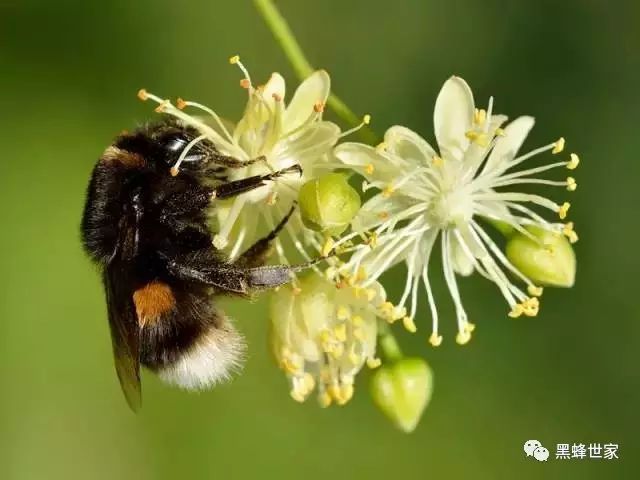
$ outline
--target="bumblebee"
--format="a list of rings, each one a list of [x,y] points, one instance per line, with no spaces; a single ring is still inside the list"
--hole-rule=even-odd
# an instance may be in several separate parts
[[[216,305],[216,297],[229,294],[244,298],[257,290],[273,288],[288,282],[292,273],[306,266],[265,265],[272,241],[285,225],[294,207],[275,229],[232,262],[211,244],[213,236],[207,221],[207,212],[216,202],[259,188],[283,175],[301,175],[302,171],[298,164],[284,170],[228,182],[226,171],[266,160],[262,157],[247,162],[223,155],[194,129],[173,120],[166,119],[121,135],[107,148],[94,167],[88,187],[81,227],[84,249],[102,271],[116,371],[127,402],[135,412],[141,405],[140,365],[146,367],[167,383],[186,389],[204,389],[228,378],[241,363],[245,348],[243,340],[228,317]]]

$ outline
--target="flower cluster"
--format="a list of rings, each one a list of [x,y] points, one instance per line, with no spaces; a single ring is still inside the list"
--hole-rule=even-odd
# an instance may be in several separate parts
[[[287,263],[291,253],[307,261],[324,257],[326,264],[313,263],[308,272],[272,294],[270,308],[271,346],[279,367],[287,374],[294,400],[303,401],[315,390],[321,405],[344,404],[353,396],[355,375],[366,365],[375,369],[381,362],[376,353],[379,338],[384,340],[389,324],[401,320],[407,330],[415,332],[421,304],[427,303],[432,325],[430,344],[441,345],[439,311],[430,278],[432,260],[439,249],[444,280],[454,305],[457,324],[456,343],[467,344],[474,329],[463,304],[456,276],[477,273],[494,283],[509,306],[509,317],[536,316],[543,285],[572,286],[575,272],[575,258],[570,244],[578,240],[572,222],[565,222],[570,203],[557,203],[540,194],[517,190],[521,186],[559,186],[573,192],[577,186],[574,177],[551,181],[538,175],[553,169],[575,169],[580,161],[577,155],[562,156],[566,142],[562,138],[524,154],[518,153],[535,121],[524,115],[507,124],[507,117],[494,113],[492,97],[486,109],[476,108],[470,87],[459,77],[447,79],[435,103],[434,124],[437,149],[412,130],[397,125],[388,130],[379,146],[339,141],[363,125],[341,133],[339,126],[322,118],[330,90],[329,74],[318,70],[303,81],[287,105],[285,101],[285,80],[275,72],[264,86],[254,86],[249,73],[237,56],[230,59],[244,74],[240,85],[249,92],[244,114],[235,125],[221,119],[215,111],[198,103],[179,99],[174,103],[142,90],[139,97],[157,102],[157,111],[173,116],[202,133],[185,147],[171,172],[177,175],[190,149],[204,138],[212,142],[221,153],[238,160],[238,168],[228,168],[225,175],[230,181],[301,166],[302,174],[283,175],[259,188],[215,205],[215,245],[232,259],[272,228],[296,205],[300,206],[285,226],[293,248],[290,254],[278,237],[274,242],[280,262]],[[384,350],[389,341],[380,341],[384,357],[393,363],[374,376],[374,399],[402,429],[412,430],[431,393],[431,370],[419,359],[403,362],[395,346],[392,353]],[[383,274],[396,264],[406,265],[404,291],[396,304],[389,302],[381,282]],[[347,182],[353,172],[363,177],[362,191],[370,198],[361,206],[360,196]],[[560,160],[529,167],[535,156],[549,151]],[[506,237],[506,249],[494,238],[496,231]],[[539,210],[549,210],[559,218],[549,221]],[[421,284],[426,292],[426,303],[418,297]],[[205,116],[187,114],[188,109]],[[406,407],[397,411],[398,401]]]
[[[375,188],[378,193],[365,203],[353,222],[354,236],[365,234],[375,239],[376,248],[361,246],[341,268],[349,273],[364,272],[364,287],[376,281],[392,265],[403,261],[407,268],[406,283],[398,308],[411,305],[404,324],[414,331],[418,306],[418,287],[423,283],[432,318],[431,345],[440,346],[439,315],[429,277],[429,269],[435,245],[439,242],[444,279],[455,307],[458,331],[456,340],[460,345],[468,342],[475,325],[469,322],[455,275],[467,276],[475,271],[495,284],[510,307],[509,317],[536,316],[542,288],[510,261],[482,225],[481,219],[494,222],[523,236],[553,254],[553,241],[543,242],[537,232],[566,236],[571,243],[578,240],[571,222],[548,221],[529,206],[533,205],[551,211],[564,221],[570,206],[568,202],[558,203],[538,194],[518,192],[514,186],[539,184],[563,187],[572,192],[578,186],[571,175],[561,182],[537,177],[542,172],[560,168],[574,170],[580,161],[575,153],[569,159],[522,169],[516,168],[543,152],[562,153],[565,143],[563,138],[524,154],[517,154],[534,123],[533,117],[519,117],[504,127],[507,117],[493,113],[493,98],[486,109],[476,109],[471,89],[463,79],[453,76],[444,85],[436,101],[434,122],[438,151],[416,133],[404,127],[392,127],[386,132],[384,142],[376,147],[355,143],[344,143],[336,148],[334,155],[365,178],[363,190]],[[508,275],[516,279],[527,288],[523,291]]]

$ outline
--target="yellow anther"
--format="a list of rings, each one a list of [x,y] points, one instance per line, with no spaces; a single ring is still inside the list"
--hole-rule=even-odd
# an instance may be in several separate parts
[[[365,290],[367,299],[370,303],[377,295],[377,291],[376,293],[375,289],[370,288]]]
[[[378,213],[378,217],[382,220],[387,220],[389,217],[389,213],[385,211],[381,211],[383,212]]]
[[[524,307],[520,304],[515,304],[512,308],[512,309],[508,314],[509,317],[513,318],[517,318],[521,316],[524,312]]]
[[[403,325],[408,332],[415,333],[417,330],[417,326],[416,326],[414,321],[411,317],[407,316],[403,316]]]
[[[571,206],[569,202],[564,202],[562,206],[559,207],[559,212],[558,210],[559,218],[561,219],[565,219],[567,215],[567,213],[570,207]]]
[[[369,125],[371,121],[371,115],[368,114],[364,115],[364,116],[362,121],[364,125]]]
[[[388,185],[383,191],[382,193],[383,197],[387,198],[391,197],[395,190],[393,186],[392,185]]]
[[[484,133],[479,133],[475,131],[471,130],[467,132],[466,131],[465,135],[469,140],[477,144],[482,147],[486,147],[488,144],[488,138],[486,134]]]
[[[337,401],[340,399],[341,395],[340,387],[336,384],[332,384],[327,387],[327,390],[332,399]]]
[[[563,228],[562,233],[569,239],[570,243],[576,243],[578,240],[578,236],[576,232],[574,230],[574,226],[573,222],[568,222]]]
[[[240,59],[240,57],[239,55],[235,55],[229,58],[229,63],[233,65],[238,63]]]
[[[537,315],[539,311],[539,302],[538,298],[533,297],[528,299],[523,302],[523,309],[524,309],[523,313],[527,316],[533,317]]]
[[[367,366],[371,369],[374,369],[379,367],[382,363],[381,359],[380,358],[376,358],[368,357],[366,361]]]
[[[468,322],[465,325],[464,329],[469,333],[471,333],[475,330],[476,326],[475,324]]]
[[[435,347],[439,346],[442,344],[443,338],[441,335],[437,335],[434,331],[434,333],[432,333],[428,340],[431,345]]]
[[[341,343],[340,343],[333,345],[330,352],[328,352],[331,356],[337,360],[338,359],[343,356],[344,352],[344,345]]]
[[[354,315],[351,319],[351,321],[354,327],[360,327],[364,324],[364,320],[362,316],[358,315]]]
[[[365,167],[365,171],[368,175],[372,175],[373,174],[375,169],[373,164],[367,164]]]
[[[478,132],[477,132],[473,130],[470,130],[465,133],[465,137],[472,141],[475,141],[478,137],[479,136]]]
[[[297,296],[301,294],[302,293],[302,289],[301,288],[297,286],[293,286],[292,290],[292,294],[295,296]]]
[[[577,184],[574,178],[572,177],[567,177],[566,181],[567,183],[567,190],[570,191],[575,191],[577,188]]]
[[[349,318],[350,316],[350,312],[348,308],[344,306],[339,306],[337,309],[337,318],[340,320],[345,320]]]
[[[483,125],[486,119],[486,114],[487,112],[483,109],[475,109],[474,116],[474,122],[478,125]]]
[[[465,330],[466,331],[460,331],[456,336],[456,341],[459,345],[463,345],[467,344],[470,340],[471,339],[471,335],[469,332]]]
[[[532,284],[527,287],[527,290],[530,296],[540,297],[543,293],[543,288],[541,287],[536,286]]]
[[[148,99],[148,94],[146,90],[145,88],[141,89],[137,92],[137,96],[140,100],[145,101]]]
[[[501,128],[496,128],[495,132],[495,136],[497,136],[502,137],[506,135],[505,130]]]
[[[328,237],[325,241],[325,242],[322,248],[321,253],[322,256],[325,257],[329,255],[333,249],[335,242],[332,237]]]
[[[345,342],[347,337],[346,326],[346,324],[343,324],[336,326],[333,331],[335,336],[337,340],[341,342]]]
[[[325,103],[321,101],[317,101],[314,105],[314,110],[316,113],[320,113],[324,112],[325,108]]]
[[[565,146],[565,140],[562,136],[554,143],[554,147],[552,151],[553,154],[557,154],[563,151]]]
[[[306,398],[304,394],[298,389],[291,389],[290,394],[291,398],[297,402],[302,403],[306,400]]]
[[[248,78],[244,78],[239,81],[240,86],[245,89],[249,89],[251,87],[251,83]]]
[[[319,338],[322,343],[327,343],[331,342],[332,338],[331,332],[328,330],[324,330],[319,334]]]
[[[318,396],[318,400],[320,405],[322,408],[326,408],[330,406],[332,402],[332,399],[330,394],[326,391],[324,391]]]
[[[361,282],[363,281],[367,278],[367,274],[365,268],[361,266],[358,270],[356,276],[356,280],[357,282]]]
[[[439,168],[443,166],[444,162],[444,161],[441,157],[436,155],[437,156],[433,156],[432,161],[432,163],[434,166]]]
[[[350,401],[353,396],[354,392],[354,388],[353,384],[343,384],[340,389],[340,396],[339,405],[343,405]]]
[[[283,100],[282,96],[277,93],[273,92],[275,93],[272,93],[272,97],[275,102],[281,102]]]
[[[580,160],[577,154],[573,153],[571,153],[569,162],[567,164],[567,169],[573,170],[576,169],[580,162]]]
[[[176,99],[176,107],[181,110],[182,110],[187,107],[187,102],[183,99],[179,97],[179,98]]]

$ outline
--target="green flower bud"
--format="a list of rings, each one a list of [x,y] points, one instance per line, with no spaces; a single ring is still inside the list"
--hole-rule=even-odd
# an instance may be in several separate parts
[[[506,247],[506,255],[513,265],[536,284],[560,287],[570,287],[574,285],[576,269],[576,260],[574,251],[568,239],[560,233],[555,233],[530,226],[527,230],[540,242],[537,242],[521,233],[515,233],[508,241]]]
[[[404,358],[391,365],[380,367],[373,375],[371,383],[371,391],[374,402],[383,413],[400,429],[407,433],[412,432],[416,427],[431,397],[433,389],[433,378],[432,371],[422,358]]]
[[[315,231],[321,232],[331,236],[339,235],[346,229],[360,208],[361,202],[359,195],[348,183],[344,175],[337,173],[330,173],[309,181],[302,186],[299,192],[299,202],[301,215],[305,226]]]

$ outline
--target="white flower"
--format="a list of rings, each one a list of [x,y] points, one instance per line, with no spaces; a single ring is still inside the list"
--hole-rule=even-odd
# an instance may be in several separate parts
[[[352,225],[356,233],[343,238],[337,245],[359,234],[368,233],[371,247],[363,244],[352,256],[342,270],[349,272],[364,271],[367,277],[362,286],[376,281],[391,265],[404,261],[407,267],[406,286],[397,308],[403,314],[405,305],[410,299],[410,311],[404,322],[412,330],[417,307],[419,284],[423,282],[432,316],[433,328],[430,343],[440,345],[442,338],[438,332],[438,314],[428,272],[434,246],[439,238],[444,277],[455,306],[458,328],[457,343],[467,343],[474,326],[467,320],[455,274],[468,275],[477,271],[496,285],[511,308],[510,316],[535,315],[538,310],[538,297],[542,290],[514,267],[478,222],[479,217],[506,224],[538,242],[526,229],[531,226],[554,232],[562,232],[574,242],[577,238],[570,224],[549,222],[526,205],[531,204],[556,213],[564,220],[570,203],[558,204],[540,195],[519,192],[509,187],[537,184],[563,186],[572,192],[577,186],[572,176],[563,182],[534,178],[535,174],[560,167],[575,169],[579,158],[573,153],[572,159],[517,171],[513,169],[538,154],[550,150],[555,154],[562,152],[564,139],[522,155],[517,153],[534,123],[533,117],[521,116],[502,129],[506,117],[492,113],[492,97],[487,110],[476,110],[470,88],[462,78],[452,77],[444,85],[435,104],[434,123],[439,153],[417,134],[404,127],[392,127],[386,133],[384,142],[376,148],[356,143],[345,143],[336,148],[336,157],[366,177],[364,189],[375,187],[380,192],[364,204]],[[526,294],[506,276],[508,272],[528,286]]]
[[[377,335],[377,318],[384,315],[386,310],[385,293],[381,286],[374,282],[366,289],[355,286],[342,285],[339,289],[334,282],[316,273],[311,273],[299,280],[298,286],[287,285],[272,294],[270,307],[271,345],[279,365],[286,373],[291,384],[291,396],[297,401],[303,402],[315,388],[322,406],[328,406],[334,401],[339,404],[347,403],[353,395],[355,375],[367,364],[371,368],[379,367],[380,361],[375,355]]]
[[[238,196],[228,202],[219,202],[215,212],[218,216],[220,227],[213,244],[218,248],[227,248],[231,260],[278,223],[286,214],[297,197],[300,186],[307,180],[315,176],[314,168],[316,164],[323,161],[341,136],[339,126],[322,119],[322,113],[331,88],[329,74],[322,70],[314,72],[298,87],[288,105],[285,104],[285,81],[280,74],[274,73],[264,86],[254,87],[248,72],[237,57],[231,57],[230,62],[239,66],[244,75],[241,85],[248,90],[248,100],[243,117],[231,130],[213,110],[194,102],[179,100],[175,105],[145,91],[141,91],[141,98],[154,100],[160,104],[158,111],[174,116],[199,130],[203,135],[198,138],[211,140],[220,152],[241,161],[247,161],[264,158],[245,167],[228,169],[228,180],[236,180],[255,175],[263,175],[297,165],[302,166],[303,176],[294,173],[282,176],[262,187]],[[302,227],[298,213],[289,221],[288,230],[293,232]],[[207,114],[211,119],[188,115],[182,110],[191,107]],[[184,148],[181,157],[185,158],[191,145]],[[281,256],[285,256],[278,240],[277,248]],[[260,208],[250,208],[258,203]],[[174,168],[177,174],[179,162]]]

